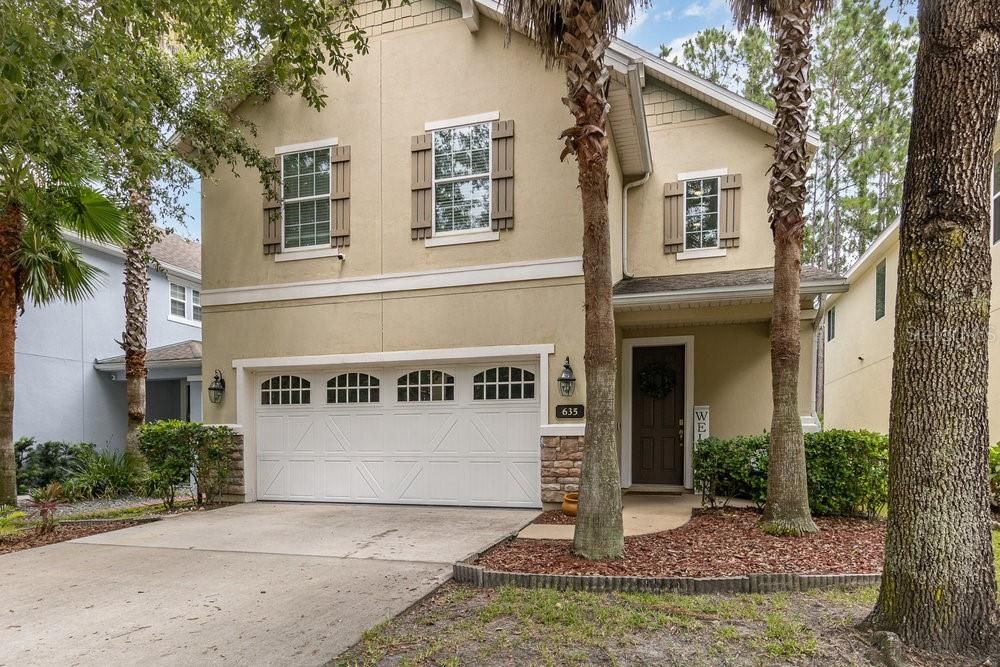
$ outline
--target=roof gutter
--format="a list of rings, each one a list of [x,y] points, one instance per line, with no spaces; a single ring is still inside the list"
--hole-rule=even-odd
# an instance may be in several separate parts
[[[639,178],[624,184],[622,192],[622,234],[621,251],[622,271],[624,279],[630,279],[634,277],[629,269],[628,258],[628,195],[631,190],[647,183],[652,173],[651,151],[644,109],[642,99],[642,93],[644,74],[644,66],[642,61],[636,61],[629,65],[627,73],[627,82],[632,103],[634,116],[636,120],[643,170],[643,175]]]

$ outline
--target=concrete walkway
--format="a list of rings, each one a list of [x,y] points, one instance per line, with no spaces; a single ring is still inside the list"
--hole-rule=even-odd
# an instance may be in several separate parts
[[[691,518],[692,510],[702,506],[701,494],[651,494],[625,493],[623,497],[623,526],[625,536],[644,534],[674,529],[686,524]],[[574,525],[530,524],[520,531],[517,537],[529,539],[558,539],[573,540]],[[751,504],[741,500],[731,500],[730,506],[744,506]]]
[[[0,556],[0,665],[315,665],[328,661],[356,642],[365,630],[403,611],[449,578],[453,562],[477,552],[516,531],[537,515],[536,511],[514,510],[276,503],[257,503],[188,515],[82,539]]]

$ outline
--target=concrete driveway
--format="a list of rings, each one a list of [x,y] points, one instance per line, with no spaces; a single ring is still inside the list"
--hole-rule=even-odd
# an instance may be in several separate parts
[[[538,514],[534,511],[518,510],[272,503],[255,503],[189,515],[40,548],[0,556],[0,665],[180,664],[315,665],[330,660],[359,639],[363,631],[403,611],[451,577],[451,564],[515,532]]]

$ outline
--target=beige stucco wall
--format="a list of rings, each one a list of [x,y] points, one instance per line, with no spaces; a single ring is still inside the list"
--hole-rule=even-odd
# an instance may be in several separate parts
[[[502,28],[483,18],[479,32],[471,33],[460,18],[371,38],[369,55],[357,57],[351,67],[350,82],[328,75],[323,82],[330,100],[321,113],[308,108],[300,98],[280,95],[263,105],[245,103],[237,111],[258,126],[258,144],[267,152],[278,146],[338,137],[340,145],[351,145],[351,243],[341,264],[328,258],[277,263],[262,252],[261,189],[257,173],[239,168],[237,178],[224,167],[203,184],[204,289],[362,276],[581,255],[582,231],[575,161],[559,162],[562,145],[557,137],[572,119],[560,99],[566,89],[562,73],[545,69],[535,49],[517,34],[506,48]],[[424,132],[424,123],[493,111],[515,122],[515,229],[502,233],[499,241],[427,249],[422,241],[410,240],[410,137]]]
[[[368,296],[288,302],[264,309],[257,305],[212,308],[205,312],[204,371],[222,369],[229,387],[236,387],[232,361],[238,359],[487,346],[539,344],[554,344],[555,352],[549,359],[550,378],[558,377],[565,356],[571,356],[578,375],[576,399],[585,396],[586,382],[583,373],[583,342],[582,279],[564,279],[510,284],[497,287],[486,286]],[[222,404],[204,403],[205,421],[215,423],[237,423],[235,396],[228,396]],[[554,381],[550,382],[550,421],[557,400]],[[481,307],[485,299],[490,307]]]
[[[835,338],[825,342],[824,425],[829,428],[866,429],[884,433],[888,432],[888,426],[899,244],[897,239],[874,257],[867,269],[854,277],[849,292],[839,295],[828,304],[835,309]],[[886,262],[886,315],[875,321],[876,268],[883,258]]]
[[[687,325],[676,324],[629,326],[619,329],[619,356],[624,362],[622,341],[632,338],[675,336],[694,336],[694,404],[710,406],[710,435],[723,438],[761,433],[770,429],[771,413],[771,387],[769,337],[769,323],[765,321],[754,322]],[[812,322],[803,322],[801,337],[802,348],[799,381],[799,412],[803,415],[811,415],[812,401],[814,344]],[[725,318],[727,307],[705,309],[717,312],[720,320]],[[754,308],[744,306],[741,310],[747,316]]]
[[[766,199],[768,184],[767,172],[773,158],[767,146],[774,142],[771,136],[731,116],[722,116],[717,118],[650,127],[649,133],[654,167],[653,174],[648,184],[629,192],[629,262],[632,273],[639,276],[718,271],[773,266],[773,246],[768,220]],[[680,260],[663,252],[663,183],[677,181],[678,173],[719,169],[742,174],[740,247],[728,249],[726,257]]]

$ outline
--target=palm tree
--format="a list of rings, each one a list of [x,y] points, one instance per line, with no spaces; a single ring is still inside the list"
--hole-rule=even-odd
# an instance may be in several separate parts
[[[568,93],[563,99],[576,122],[560,136],[566,141],[560,158],[576,157],[583,213],[583,254],[585,301],[585,361],[587,417],[578,513],[573,544],[574,552],[589,559],[620,558],[623,548],[620,479],[615,428],[614,401],[616,370],[616,352],[612,294],[608,208],[608,143],[606,125],[609,106],[606,93],[608,74],[603,57],[613,35],[630,23],[634,12],[633,0],[502,0],[509,33],[513,25],[520,27],[538,44],[547,66],[560,65],[566,72]]]
[[[10,151],[0,154],[0,504],[16,504],[16,469],[13,434],[15,351],[16,322],[27,298],[38,306],[59,299],[75,302],[92,295],[100,271],[83,260],[75,247],[63,237],[64,231],[99,242],[120,243],[123,239],[121,213],[108,199],[91,187],[79,185],[80,179],[63,178],[58,174],[47,172],[22,153]]]
[[[772,27],[777,47],[774,68],[776,81],[773,96],[776,104],[775,119],[776,136],[768,199],[775,253],[774,266],[774,288],[771,333],[772,392],[773,408],[770,440],[767,499],[761,528],[772,534],[800,536],[818,530],[809,513],[805,452],[798,402],[798,382],[800,359],[800,276],[806,194],[806,176],[809,160],[806,146],[809,102],[811,94],[809,80],[812,23],[817,14],[830,6],[833,0],[730,0],[736,24],[741,28],[762,22]]]
[[[130,207],[127,223],[128,242],[125,247],[124,278],[125,327],[122,337],[121,344],[125,357],[126,393],[127,397],[127,425],[126,452],[137,456],[139,430],[145,420],[146,397],[147,308],[149,287],[148,267],[152,260],[151,247],[159,239],[160,233],[153,223],[148,188],[135,188],[130,191]]]

